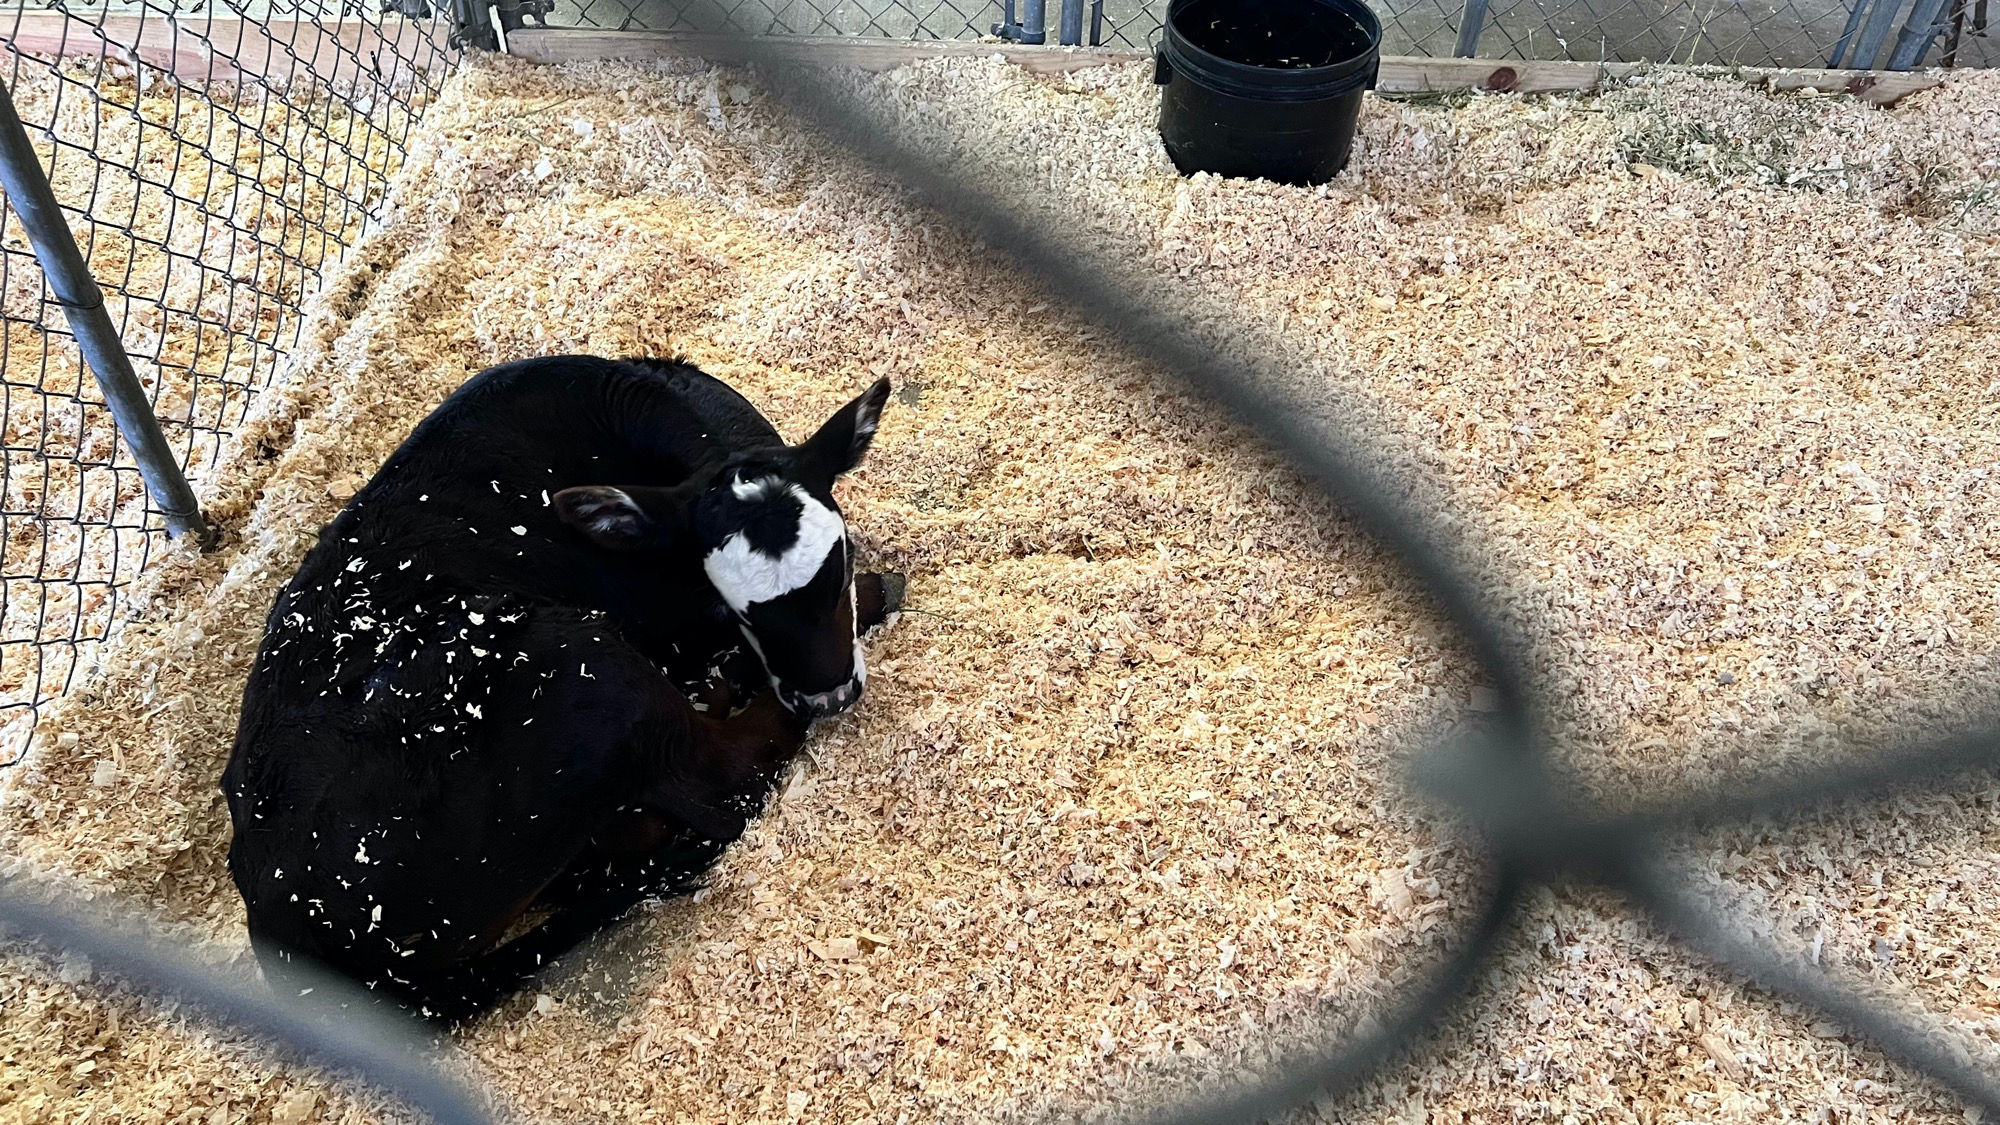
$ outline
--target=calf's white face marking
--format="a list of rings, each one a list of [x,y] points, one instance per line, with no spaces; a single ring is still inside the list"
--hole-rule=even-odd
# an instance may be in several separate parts
[[[771,601],[807,585],[818,573],[834,548],[846,538],[843,519],[797,486],[768,478],[751,482],[733,481],[731,490],[741,499],[761,498],[787,491],[801,506],[796,540],[779,555],[773,556],[753,546],[744,532],[735,533],[704,557],[704,569],[712,584],[732,610],[741,615],[750,605]]]

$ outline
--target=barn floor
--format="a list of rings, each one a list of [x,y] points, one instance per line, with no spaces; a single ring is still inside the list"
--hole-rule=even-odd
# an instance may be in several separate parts
[[[0,854],[160,910],[163,929],[220,958],[241,956],[238,907],[222,866],[227,820],[214,789],[264,610],[316,531],[420,416],[479,367],[536,351],[681,352],[733,381],[796,434],[882,372],[900,388],[870,460],[843,499],[870,552],[912,576],[912,611],[878,642],[867,702],[835,725],[701,900],[664,905],[621,933],[585,975],[552,980],[467,1036],[490,1087],[531,1119],[556,1121],[1021,1120],[1144,1103],[1162,1083],[1230,1069],[1264,1027],[1361,1019],[1468,914],[1475,863],[1400,799],[1403,750],[1482,704],[1463,657],[1390,567],[1233,429],[1170,392],[877,179],[798,132],[739,74],[488,64],[465,72],[427,119],[391,218],[334,276],[289,389],[272,394],[212,496],[231,538],[215,556],[169,560],[104,679],[65,702],[7,799]],[[1565,755],[1596,790],[1632,794],[1826,756],[1832,736],[1960,715],[2000,644],[2000,350],[1991,331],[2000,266],[2000,76],[1964,77],[1888,112],[1668,74],[1592,98],[1368,103],[1355,170],[1321,192],[1173,176],[1151,130],[1155,99],[1143,66],[1053,79],[982,61],[920,66],[867,80],[874,104],[1032,214],[1181,287],[1191,317],[1286,333],[1327,408],[1379,429],[1385,467],[1434,477],[1466,534],[1492,546],[1483,578],[1536,637]],[[1542,894],[1527,930],[1431,1059],[1383,1076],[1343,1121],[1964,1121],[1962,1107],[1843,1034],[1706,970],[1600,895]],[[1991,782],[1800,824],[1696,839],[1683,857],[1714,901],[1739,906],[1760,936],[1955,1022],[1985,1058],[2000,1045],[2000,826]],[[0,1117],[26,1121],[363,1121],[381,1111],[174,1014],[89,997],[89,965],[19,954],[0,979]]]

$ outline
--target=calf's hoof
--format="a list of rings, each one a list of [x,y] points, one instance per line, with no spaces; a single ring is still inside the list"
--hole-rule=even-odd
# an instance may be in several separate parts
[[[735,693],[727,676],[716,676],[690,686],[685,692],[695,709],[699,712],[721,716],[729,714],[735,701]]]
[[[879,575],[883,590],[883,613],[885,617],[900,612],[904,605],[907,586],[907,577],[899,573],[885,572]]]
[[[907,581],[900,573],[869,572],[857,575],[853,581],[857,613],[856,628],[858,633],[865,634],[884,624],[903,608],[906,593]]]

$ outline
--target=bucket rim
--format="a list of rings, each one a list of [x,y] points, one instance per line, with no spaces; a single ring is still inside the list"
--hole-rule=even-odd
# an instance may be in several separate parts
[[[1220,56],[1189,41],[1176,26],[1176,19],[1194,5],[1214,0],[1170,0],[1162,22],[1159,52],[1173,68],[1200,83],[1224,93],[1270,100],[1302,100],[1333,97],[1373,87],[1378,72],[1382,30],[1379,18],[1364,0],[1308,0],[1353,19],[1366,40],[1366,49],[1348,58],[1320,66],[1291,68],[1263,67]]]

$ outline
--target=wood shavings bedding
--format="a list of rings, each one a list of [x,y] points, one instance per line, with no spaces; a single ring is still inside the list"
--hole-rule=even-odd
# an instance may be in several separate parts
[[[866,703],[818,737],[804,766],[698,899],[663,905],[466,1037],[495,1089],[536,1121],[1071,1119],[1144,1104],[1167,1080],[1230,1072],[1268,1028],[1360,1020],[1472,910],[1477,863],[1403,805],[1404,749],[1484,704],[1463,656],[1398,575],[1229,425],[1152,383],[1080,322],[774,113],[742,75],[607,65],[543,71],[499,61],[468,68],[428,118],[391,221],[336,273],[290,389],[272,399],[215,488],[232,543],[215,557],[173,560],[110,670],[51,719],[76,745],[38,757],[6,807],[7,854],[159,908],[241,961],[240,910],[222,867],[227,823],[214,787],[264,608],[319,526],[428,408],[479,367],[530,352],[682,352],[738,385],[792,432],[886,373],[900,395],[844,501],[867,555],[912,574],[912,610],[880,643]],[[2000,78],[1968,75],[1884,113],[1840,99],[1783,99],[1664,72],[1596,97],[1367,104],[1354,170],[1322,191],[1174,177],[1151,133],[1154,98],[1142,66],[1049,79],[982,61],[926,64],[854,82],[919,142],[1139,273],[1178,285],[1191,320],[1286,337],[1318,406],[1378,428],[1385,470],[1414,489],[1426,477],[1491,554],[1478,573],[1542,649],[1560,748],[1592,789],[1620,796],[1826,756],[1832,734],[1961,717],[2000,637],[1995,509],[1994,178]],[[1341,1120],[1961,1120],[1959,1106],[1831,1028],[1720,977],[1594,892],[1548,892],[1441,1050],[1372,1082]],[[1787,828],[1719,831],[1680,848],[1704,895],[1758,916],[1757,934],[1954,1019],[1990,1059],[2000,1000],[1984,969],[2000,951],[1991,781]],[[0,1092],[39,1091],[34,1114],[206,1120],[195,1090],[226,1091],[229,1115],[279,1120],[314,1083],[217,1036],[176,1075],[129,1062],[180,1044],[175,1027],[59,982],[53,963],[20,958],[2,979],[39,1016],[0,1024]],[[368,1121],[381,1108],[329,1088],[311,1114]],[[75,1064],[114,1014],[121,1052],[80,1075]]]

